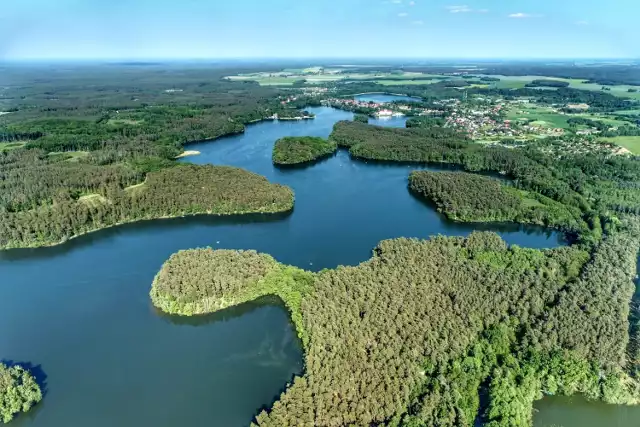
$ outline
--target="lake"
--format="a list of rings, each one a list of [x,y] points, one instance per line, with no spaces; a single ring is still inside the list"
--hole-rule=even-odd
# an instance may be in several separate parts
[[[280,137],[309,135],[327,137],[336,121],[353,118],[351,113],[327,108],[310,108],[317,119],[304,121],[267,121],[248,126],[245,134],[189,145],[203,154],[182,161],[240,166],[268,177],[272,181],[292,186],[296,194],[296,206],[292,213],[268,216],[254,215],[239,217],[200,217],[142,222],[91,233],[56,247],[0,252],[0,322],[4,327],[0,339],[0,358],[33,364],[46,375],[46,398],[30,413],[11,422],[15,427],[58,427],[81,426],[103,427],[246,426],[261,408],[270,406],[285,386],[303,368],[301,348],[285,309],[273,298],[247,304],[209,316],[190,319],[162,315],[152,308],[148,294],[153,277],[167,258],[176,250],[206,246],[218,248],[254,249],[273,255],[277,260],[313,271],[365,261],[379,240],[403,236],[425,238],[433,234],[466,235],[475,229],[496,230],[508,243],[540,248],[565,244],[560,234],[534,227],[521,227],[513,224],[495,225],[456,224],[447,220],[407,191],[407,176],[414,167],[352,161],[345,150],[308,168],[279,170],[271,164],[272,143]]]
[[[368,124],[386,127],[405,128],[408,117],[404,116],[394,116],[392,117],[386,117],[378,118],[380,117],[373,118],[369,118]]]
[[[608,405],[601,402],[590,401],[580,396],[550,396],[535,403],[534,422],[534,427],[550,427],[554,426],[571,427],[628,427],[640,425],[640,406],[628,406]],[[640,300],[640,279],[636,275],[636,300]],[[639,257],[637,268],[638,275],[640,275],[640,259]]]

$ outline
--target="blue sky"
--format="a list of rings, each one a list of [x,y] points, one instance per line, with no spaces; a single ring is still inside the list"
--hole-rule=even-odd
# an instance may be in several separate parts
[[[405,58],[553,58],[640,57],[640,26],[636,22],[640,16],[640,0],[585,1],[581,0],[464,0],[456,1],[416,0],[1,0],[0,12],[0,59],[95,59],[310,58],[400,57]]]

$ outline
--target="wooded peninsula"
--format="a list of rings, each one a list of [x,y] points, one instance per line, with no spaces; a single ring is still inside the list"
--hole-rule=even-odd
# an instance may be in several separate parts
[[[467,238],[434,237],[429,240],[401,239],[384,241],[376,248],[372,259],[356,267],[343,267],[314,274],[280,264],[267,255],[250,252],[218,251],[203,249],[178,252],[166,262],[154,280],[151,292],[152,303],[165,311],[186,315],[211,312],[271,293],[280,296],[288,308],[305,350],[305,374],[296,378],[271,409],[256,416],[257,426],[314,425],[472,426],[480,409],[478,390],[487,386],[490,399],[482,414],[489,426],[531,425],[532,403],[546,393],[572,394],[580,393],[612,403],[638,403],[640,390],[631,369],[638,353],[628,354],[629,303],[634,291],[635,262],[640,243],[639,221],[628,218],[618,232],[610,234],[595,247],[593,254],[578,245],[545,251],[508,246],[494,233],[475,233]]]
[[[256,213],[275,213],[293,210],[294,200],[293,190],[285,186],[269,183],[266,178],[242,169],[224,166],[175,165],[171,167],[147,174],[146,179],[142,184],[124,188],[108,187],[105,192],[82,196],[77,201],[71,198],[59,199],[54,203],[26,211],[8,212],[0,222],[0,244],[3,248],[48,246],[60,243],[77,236],[103,228],[135,221],[203,214],[214,215],[226,215]]]

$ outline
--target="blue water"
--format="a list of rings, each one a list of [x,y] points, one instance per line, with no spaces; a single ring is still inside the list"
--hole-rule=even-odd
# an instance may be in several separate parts
[[[183,161],[235,165],[267,176],[269,180],[291,186],[297,195],[294,212],[282,215],[217,218],[207,217],[185,218],[131,224],[86,235],[58,247],[0,252],[0,324],[4,325],[0,340],[0,358],[35,364],[46,374],[47,392],[44,400],[33,412],[12,422],[14,427],[105,427],[246,426],[257,412],[274,401],[288,381],[302,370],[302,352],[285,310],[273,301],[248,304],[204,318],[186,319],[162,316],[151,307],[148,294],[153,277],[166,259],[176,250],[199,247],[255,249],[272,254],[279,261],[312,270],[366,261],[379,240],[401,236],[425,238],[433,234],[466,235],[474,229],[495,229],[510,243],[539,248],[563,244],[560,234],[532,227],[457,224],[446,220],[407,190],[407,176],[414,167],[353,162],[345,151],[308,168],[280,170],[272,166],[271,153],[274,141],[282,136],[303,135],[328,136],[335,121],[353,118],[351,113],[327,108],[311,108],[317,119],[304,121],[263,122],[249,126],[244,134],[189,146],[203,153]]]

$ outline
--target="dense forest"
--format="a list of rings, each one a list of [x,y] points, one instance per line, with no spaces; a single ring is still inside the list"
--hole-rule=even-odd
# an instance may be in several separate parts
[[[583,235],[586,239],[599,238],[604,227],[614,225],[616,220],[611,211],[630,213],[640,213],[640,161],[634,158],[593,153],[584,154],[563,152],[557,155],[547,153],[545,149],[547,142],[533,143],[522,149],[512,149],[498,146],[486,147],[472,142],[463,134],[447,128],[435,127],[402,129],[386,128],[345,121],[336,124],[330,138],[340,146],[348,148],[353,157],[368,160],[446,164],[460,167],[469,172],[496,172],[511,178],[514,188],[538,194],[562,204],[572,210],[576,208],[581,210],[583,219],[591,226],[591,232]]]
[[[154,305],[167,313],[191,316],[192,315],[209,313],[268,295],[276,295],[280,297],[291,313],[298,334],[306,347],[309,339],[304,327],[300,307],[302,296],[309,291],[314,279],[313,274],[295,267],[285,266],[276,262],[271,256],[253,251],[215,250],[210,248],[180,251],[172,255],[155,277],[150,294]],[[185,271],[191,271],[189,277],[184,276]]]
[[[570,86],[570,83],[568,82],[558,80],[548,79],[536,79],[526,85],[526,87],[541,87],[562,88],[566,88]]]
[[[497,222],[510,221],[535,224],[562,229],[577,234],[588,232],[589,226],[581,219],[581,211],[577,208],[571,208],[536,193],[523,191],[503,184],[498,180],[478,175],[461,172],[443,172],[413,171],[409,178],[409,185],[411,190],[433,202],[448,218],[459,221],[478,222]]]
[[[100,67],[82,66],[60,69],[44,66],[31,68],[7,67],[1,76],[11,82],[3,91],[0,110],[10,112],[0,116],[0,142],[5,143],[0,151],[0,247],[33,246],[58,242],[79,233],[137,218],[178,214],[183,211],[198,211],[196,205],[167,210],[158,206],[159,193],[153,193],[151,205],[130,208],[131,198],[125,189],[149,180],[148,174],[174,166],[176,157],[188,142],[214,138],[244,131],[244,124],[277,115],[284,117],[303,117],[304,112],[281,103],[279,89],[261,87],[255,83],[231,82],[222,78],[233,71],[201,66]],[[169,186],[165,191],[177,193],[178,187]],[[215,211],[228,212],[228,208],[222,206]],[[240,207],[232,211],[253,210]],[[181,200],[175,200],[175,206],[181,206]],[[259,197],[256,206],[264,201]],[[211,173],[204,169],[203,176]]]
[[[561,394],[583,393],[613,403],[638,403],[637,383],[630,381],[626,355],[629,323],[628,317],[640,235],[636,220],[625,220],[620,232],[609,235],[596,246],[592,255],[579,245],[544,251],[509,247],[494,233],[474,233],[467,238],[434,237],[429,240],[401,239],[384,241],[375,249],[373,259],[355,267],[340,267],[314,274],[278,264],[266,255],[205,249],[179,252],[166,262],[154,281],[150,297],[161,308],[180,313],[180,307],[189,307],[183,314],[216,309],[269,293],[281,295],[292,314],[298,333],[305,344],[305,374],[295,379],[272,408],[258,415],[254,424],[261,426],[303,425],[314,426],[372,425],[387,426],[472,426],[479,412],[491,427],[531,424],[532,403],[542,397],[541,390]],[[478,392],[484,384],[488,389],[489,404],[481,408]]]
[[[95,193],[83,195],[76,199],[66,194],[59,194],[53,202],[29,210],[7,211],[0,217],[0,248],[33,247],[57,244],[75,236],[118,224],[140,220],[199,214],[223,215],[253,213],[270,213],[288,211],[293,208],[293,191],[287,187],[269,183],[266,178],[242,169],[224,166],[213,166],[178,165],[148,174],[144,183],[122,189],[115,183],[99,188]]]
[[[331,155],[337,150],[337,143],[316,137],[285,137],[276,141],[274,145],[272,158],[275,165],[292,165],[306,163]]]
[[[600,63],[579,65],[574,62],[564,62],[550,63],[538,61],[513,63],[509,63],[490,61],[478,61],[477,64],[481,67],[484,74],[511,76],[544,76],[571,79],[581,79],[585,81],[606,85],[640,85],[640,68],[637,64],[606,64]],[[404,64],[400,69],[410,72],[445,74],[451,73],[453,69],[467,67],[461,63],[455,64],[443,64],[423,65]],[[371,70],[362,67],[362,72]]]
[[[34,405],[42,400],[42,392],[40,387],[31,373],[20,365],[16,365],[8,366],[0,362],[0,422],[7,423],[11,421],[17,414],[29,411]]]

